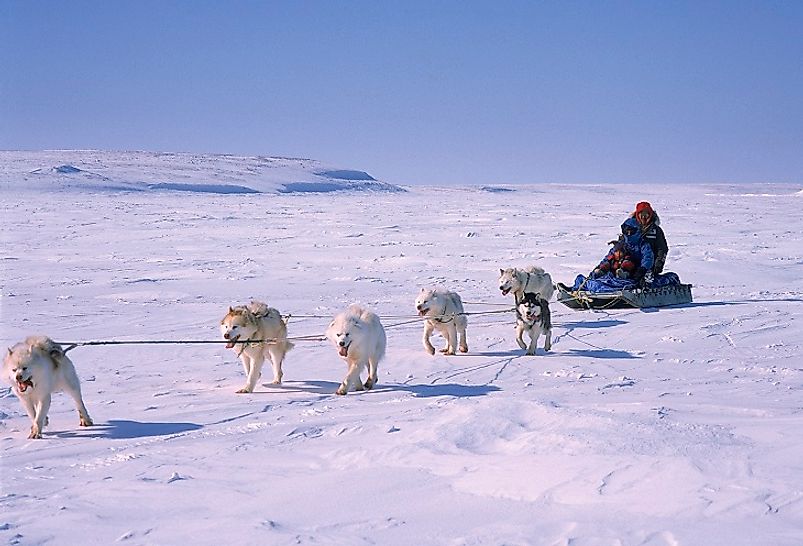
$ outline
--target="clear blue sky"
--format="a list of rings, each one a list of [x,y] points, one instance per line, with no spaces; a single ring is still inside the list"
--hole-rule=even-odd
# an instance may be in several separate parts
[[[50,1],[0,0],[0,150],[69,148],[130,149],[275,155],[315,158],[341,167],[361,169],[391,183],[685,182],[803,182],[803,1],[635,1],[631,2],[397,1]]]

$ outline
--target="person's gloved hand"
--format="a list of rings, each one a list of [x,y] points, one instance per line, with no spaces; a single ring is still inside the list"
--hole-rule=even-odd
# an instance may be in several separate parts
[[[596,268],[589,274],[589,278],[596,279],[604,275],[604,273],[600,268]]]
[[[640,283],[639,283],[641,287],[648,287],[652,285],[654,281],[654,279],[652,271],[647,271],[642,277]]]

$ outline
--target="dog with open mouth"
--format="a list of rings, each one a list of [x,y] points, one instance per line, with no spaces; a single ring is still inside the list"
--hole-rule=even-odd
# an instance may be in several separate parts
[[[343,312],[337,315],[327,328],[326,337],[332,342],[341,358],[346,361],[348,368],[346,376],[336,391],[336,394],[344,395],[351,390],[359,391],[372,389],[377,383],[378,364],[384,358],[386,347],[386,334],[383,326],[378,316],[371,311],[354,303]],[[361,371],[367,367],[368,375],[366,381],[362,383],[360,377]]]
[[[542,333],[545,337],[544,352],[551,351],[551,314],[548,302],[533,293],[525,293],[522,300],[516,307],[517,318],[516,333],[516,340],[521,349],[525,349],[527,355],[536,355],[537,341]],[[524,342],[523,335],[526,331],[531,339],[529,345]]]
[[[73,363],[66,355],[62,347],[46,336],[32,336],[8,349],[3,362],[4,376],[12,386],[12,390],[20,400],[32,423],[28,439],[42,439],[42,431],[48,423],[48,415],[53,393],[62,391],[68,394],[74,399],[80,419],[79,426],[92,426],[93,422],[88,413],[81,394],[80,382]]]
[[[433,331],[437,331],[447,340],[447,345],[441,352],[447,355],[455,355],[458,349],[464,353],[468,352],[468,348],[466,336],[467,320],[460,294],[447,290],[422,288],[415,300],[415,308],[419,315],[425,319],[424,324],[423,345],[429,354],[434,355],[436,351],[430,340]]]
[[[224,339],[228,341],[225,347],[234,351],[242,362],[246,377],[246,384],[236,393],[252,393],[261,375],[261,371],[266,358],[271,360],[273,371],[272,384],[280,385],[283,377],[282,365],[287,352],[295,346],[288,341],[286,324],[279,311],[262,302],[252,301],[249,305],[230,307],[220,324],[220,330]]]
[[[550,275],[543,268],[536,266],[531,266],[523,269],[515,268],[500,269],[500,276],[498,281],[499,289],[505,297],[511,292],[514,296],[515,305],[518,305],[522,300],[525,293],[533,293],[538,295],[542,299],[547,301],[551,299],[556,289]]]

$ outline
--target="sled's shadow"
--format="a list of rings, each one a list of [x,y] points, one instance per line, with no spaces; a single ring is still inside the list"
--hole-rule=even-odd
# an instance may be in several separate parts
[[[95,438],[118,439],[132,439],[163,436],[198,430],[202,428],[200,424],[185,422],[143,422],[127,420],[110,420],[107,422],[73,431],[54,432],[53,435],[60,438]]]
[[[694,302],[691,302],[687,304],[681,304],[667,307],[697,307],[720,306],[742,305],[760,303],[803,303],[803,298],[791,298],[778,298],[756,299],[739,300],[729,301]]]

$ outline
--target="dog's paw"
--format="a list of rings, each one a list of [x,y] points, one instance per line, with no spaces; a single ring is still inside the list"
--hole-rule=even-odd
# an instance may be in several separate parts
[[[469,349],[468,348],[467,346],[462,346],[458,349],[463,353],[467,353]]]
[[[252,390],[246,387],[245,387],[236,391],[237,394],[244,394],[251,393],[252,391]]]
[[[373,388],[374,384],[374,380],[370,378],[369,378],[365,381],[364,385],[364,389],[366,390],[370,390]]]
[[[425,348],[430,355],[434,355],[436,351],[434,347],[432,346],[425,346]]]
[[[454,350],[452,349],[447,349],[442,349],[440,352],[445,355],[448,356],[452,356],[456,354]]]
[[[527,356],[535,356],[536,354],[535,350],[528,350],[526,353]]]
[[[346,385],[341,385],[335,392],[335,394],[340,395],[346,395],[347,393],[347,388],[344,386]]]
[[[29,433],[28,439],[40,439],[43,437],[42,436],[41,432],[32,428],[30,434]]]
[[[94,424],[91,418],[87,417],[86,418],[82,417],[81,416],[79,425],[83,427],[87,427],[95,425]]]
[[[273,385],[281,385],[282,382],[281,379],[275,379],[270,383]]]

